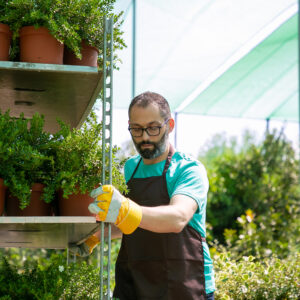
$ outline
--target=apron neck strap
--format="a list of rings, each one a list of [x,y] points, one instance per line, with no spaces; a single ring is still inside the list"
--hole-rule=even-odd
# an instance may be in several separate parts
[[[134,170],[134,171],[131,176],[130,178],[131,180],[134,176],[142,160],[142,156],[139,160],[139,161]]]
[[[163,172],[164,175],[166,173],[169,167],[171,160],[172,157],[175,152],[175,150],[173,146],[171,145],[173,144],[169,144],[169,150],[167,158],[165,164]]]

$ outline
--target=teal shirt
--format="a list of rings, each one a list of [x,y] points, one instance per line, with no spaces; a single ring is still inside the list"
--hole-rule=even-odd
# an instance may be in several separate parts
[[[205,168],[200,162],[189,156],[183,153],[176,151],[172,157],[170,165],[166,174],[167,187],[169,196],[171,198],[175,195],[179,194],[188,196],[195,200],[198,206],[197,211],[189,222],[189,225],[199,232],[203,238],[206,236],[205,224],[206,216],[206,212],[207,194],[209,185]],[[207,243],[203,242],[205,279],[206,293],[210,293],[215,290],[214,275],[213,267]],[[162,161],[156,164],[150,165],[145,165],[142,160],[133,178],[144,178],[156,176],[161,176],[163,172],[165,161]],[[124,172],[126,183],[130,179],[140,159],[140,155],[138,155],[131,158],[126,162]]]

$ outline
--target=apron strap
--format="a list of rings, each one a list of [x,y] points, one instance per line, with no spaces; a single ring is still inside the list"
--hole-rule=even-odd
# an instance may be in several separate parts
[[[132,174],[129,180],[131,180],[134,176],[142,160],[142,156],[139,161]]]
[[[171,160],[172,157],[175,152],[175,151],[174,147],[170,144],[169,145],[169,150],[168,154],[164,168],[163,173],[164,174],[166,173],[169,167]]]

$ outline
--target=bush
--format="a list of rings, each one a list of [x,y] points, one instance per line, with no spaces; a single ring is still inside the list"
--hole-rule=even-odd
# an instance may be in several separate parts
[[[61,299],[68,300],[79,300],[77,299],[88,300],[99,299],[99,294],[100,282],[99,277],[100,271],[97,265],[97,251],[87,258],[78,258],[76,263],[71,263],[66,266],[66,251],[48,250],[37,249],[35,250],[25,249],[21,251],[28,257],[24,260],[18,249],[0,249],[4,255],[0,264],[0,300],[14,300],[25,299],[48,300],[57,300]],[[110,291],[114,286],[114,265],[120,245],[120,240],[112,241],[112,263],[110,276],[111,280]],[[108,263],[106,255],[104,258],[104,264]],[[105,285],[104,291],[108,290]],[[108,275],[104,273],[104,278]]]
[[[99,270],[92,265],[88,265],[85,261],[79,264],[73,263],[67,266],[59,260],[52,261],[52,264],[42,268],[41,265],[36,264],[32,267],[28,267],[26,263],[23,270],[19,270],[14,266],[8,263],[4,257],[1,265],[0,282],[0,293],[1,297],[5,296],[9,299],[36,299],[43,300],[66,299],[97,299],[99,295]]]
[[[57,186],[63,190],[63,196],[66,198],[76,190],[83,194],[91,191],[99,184],[103,183],[102,172],[102,123],[98,123],[96,114],[92,111],[80,129],[75,128],[71,129],[64,122],[59,122],[61,128],[54,136],[56,143],[56,158],[55,163],[57,174]],[[116,157],[117,147],[112,148],[112,184],[118,188],[121,192],[126,191],[126,185],[124,177],[120,171],[123,165]],[[109,154],[109,148],[106,144],[106,154]],[[105,178],[108,178],[108,168],[106,171]]]
[[[54,198],[55,190],[55,165],[52,148],[51,135],[44,131],[44,118],[36,112],[30,120],[24,118],[23,112],[19,118],[10,117],[8,110],[5,114],[0,114],[0,175],[4,180],[12,195],[18,198],[20,202],[20,207],[24,208],[29,205],[30,201],[31,188],[34,183],[41,183],[46,185],[43,194],[43,200],[48,203]]]
[[[225,252],[214,257],[214,262],[216,277],[216,285],[215,300],[222,300],[236,299],[241,300],[260,300],[299,299],[300,295],[300,253],[283,261],[273,256],[273,257],[255,261],[253,257],[244,257],[239,261],[232,260],[230,254]]]
[[[31,187],[35,183],[40,183],[45,185],[43,192],[43,199],[46,203],[50,203],[55,198],[55,193],[58,189],[62,189],[65,197],[75,192],[79,191],[84,194],[93,190],[95,186],[102,183],[102,123],[98,123],[96,114],[92,111],[80,129],[72,128],[60,120],[59,122],[61,129],[53,135],[44,131],[44,116],[35,113],[31,119],[25,119],[22,113],[19,118],[11,117],[9,111],[4,114],[0,114],[0,175],[11,194],[19,199],[20,203],[20,208],[24,208],[30,204]],[[126,184],[123,176],[121,172],[123,165],[116,157],[116,153],[118,149],[115,146],[112,150],[112,182],[121,192],[126,191]],[[109,154],[109,148],[106,144],[106,153]],[[104,175],[108,178],[108,169]]]
[[[208,197],[207,219],[213,228],[213,237],[223,244],[225,239],[230,246],[235,246],[240,255],[255,255],[259,254],[265,256],[274,253],[284,256],[291,252],[291,248],[295,248],[299,240],[299,224],[300,210],[297,204],[300,200],[299,173],[299,163],[291,144],[285,137],[283,132],[266,133],[264,140],[258,146],[253,142],[253,138],[247,134],[242,148],[238,149],[234,143],[229,147],[221,143],[219,148],[222,151],[216,151],[216,147],[211,149],[217,154],[210,158],[208,172],[210,183],[210,189]],[[206,157],[209,157],[209,150]],[[223,235],[225,230],[225,238]]]

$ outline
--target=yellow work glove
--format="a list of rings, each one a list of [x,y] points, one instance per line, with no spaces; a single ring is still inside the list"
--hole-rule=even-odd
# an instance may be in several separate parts
[[[78,256],[84,257],[90,255],[93,251],[93,250],[99,243],[100,242],[97,236],[93,235],[92,234],[87,240],[82,243],[78,245],[76,243],[72,243],[69,245],[69,249],[70,251]]]
[[[94,202],[90,204],[88,208],[90,212],[97,215],[100,221],[108,222],[113,223],[125,234],[129,234],[135,231],[139,225],[141,221],[142,217],[142,210],[140,206],[133,201],[121,195],[121,193],[111,185],[105,185],[93,190],[90,194],[92,198],[96,198]]]

